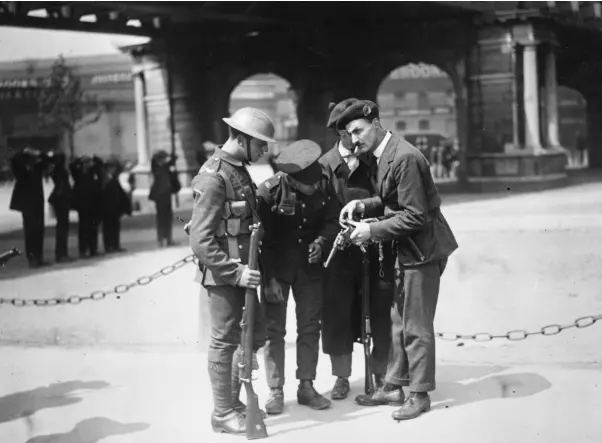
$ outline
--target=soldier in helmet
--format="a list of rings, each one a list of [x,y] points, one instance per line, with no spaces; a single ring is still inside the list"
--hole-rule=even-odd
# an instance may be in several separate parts
[[[271,391],[266,407],[267,414],[280,414],[283,410],[283,399],[286,321],[288,295],[291,288],[295,300],[297,321],[297,378],[300,382],[297,393],[297,403],[319,410],[328,408],[331,402],[318,393],[313,386],[318,361],[321,317],[322,313],[322,280],[324,273],[323,261],[326,257],[339,230],[338,217],[340,206],[328,177],[318,161],[322,150],[314,141],[300,140],[286,147],[275,160],[275,167],[280,171],[259,186],[258,199],[259,214],[266,230],[262,245],[263,281],[262,294],[266,316],[268,341],[264,351],[268,384]]]
[[[331,357],[332,375],[336,377],[331,396],[335,401],[347,398],[350,389],[349,378],[352,371],[352,358],[353,344],[360,337],[362,272],[360,248],[350,247],[337,253],[330,264],[324,280],[324,302],[322,322],[322,337],[323,351]],[[376,183],[372,176],[376,166],[376,159],[372,156],[359,156],[354,153],[355,148],[351,142],[351,138],[345,130],[337,130],[335,126],[339,117],[349,104],[358,102],[354,97],[332,105],[327,127],[335,131],[340,138],[332,149],[319,159],[332,176],[332,180],[341,206],[352,200],[371,197],[376,194]],[[370,311],[373,346],[371,356],[371,367],[377,386],[381,386],[384,382],[390,345],[390,312],[393,295],[393,252],[391,242],[368,246],[370,265]],[[396,399],[390,399],[394,404]]]
[[[191,184],[194,196],[193,212],[189,226],[190,244],[202,270],[200,282],[206,289],[209,297],[209,313],[212,329],[208,355],[208,370],[213,393],[214,409],[211,418],[212,427],[215,432],[245,434],[244,405],[239,402],[240,382],[238,378],[238,364],[241,358],[239,346],[241,331],[240,324],[245,298],[245,288],[257,288],[260,283],[260,272],[248,268],[247,263],[249,254],[250,226],[259,221],[256,210],[256,188],[245,166],[251,162],[255,162],[267,151],[268,143],[273,142],[274,126],[271,120],[265,113],[253,108],[241,108],[229,118],[223,118],[229,127],[229,138],[223,146],[216,148],[214,153],[205,163]],[[265,342],[265,326],[262,311],[258,308],[255,320],[255,353]]]

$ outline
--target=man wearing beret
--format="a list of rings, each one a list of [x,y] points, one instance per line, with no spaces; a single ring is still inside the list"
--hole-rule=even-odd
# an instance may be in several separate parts
[[[349,380],[352,370],[352,354],[354,342],[361,337],[361,323],[362,255],[358,247],[350,247],[336,253],[325,275],[324,286],[324,300],[322,324],[322,339],[323,351],[330,356],[333,376],[337,377],[331,395],[332,399],[339,400],[346,398],[350,389]],[[331,150],[321,157],[320,161],[330,174],[341,206],[352,200],[370,197],[377,194],[372,172],[376,165],[376,159],[370,155],[355,156],[351,136],[343,129],[336,129],[336,123],[342,112],[358,99],[350,98],[337,104],[333,103],[329,106],[331,111],[327,126],[336,132],[340,139]],[[373,346],[371,357],[371,367],[377,386],[382,385],[386,369],[390,344],[390,311],[393,293],[393,266],[391,242],[368,246],[370,265],[370,311]],[[390,402],[396,404],[396,397],[400,391],[390,394]]]
[[[209,297],[209,315],[211,319],[211,338],[208,355],[208,370],[213,394],[214,410],[210,419],[214,432],[245,434],[245,406],[239,400],[241,385],[238,365],[242,359],[240,347],[241,331],[240,324],[244,305],[246,288],[255,288],[259,286],[261,276],[259,271],[249,269],[248,265],[251,225],[260,221],[257,213],[256,188],[245,165],[258,160],[267,150],[269,142],[273,142],[274,126],[270,118],[262,111],[252,108],[242,108],[224,120],[229,127],[229,138],[223,146],[216,148],[214,154],[207,160],[191,183],[194,199],[192,218],[187,226],[192,251],[198,259],[202,276],[200,280]],[[265,343],[265,323],[261,309],[256,309],[255,325],[254,353]]]
[[[262,294],[267,322],[267,342],[264,350],[268,385],[271,392],[266,407],[267,414],[280,414],[283,410],[283,387],[285,383],[285,344],[287,303],[291,288],[296,305],[297,337],[297,365],[296,378],[300,381],[297,393],[297,403],[319,410],[328,408],[331,402],[315,391],[313,386],[318,360],[322,310],[322,280],[324,273],[323,261],[327,255],[339,230],[338,218],[341,207],[326,174],[318,161],[322,149],[311,140],[300,140],[283,149],[273,163],[279,172],[258,187],[258,212],[266,231],[262,244],[263,283]]]
[[[350,238],[356,243],[394,241],[397,254],[394,302],[391,312],[392,328],[392,347],[387,369],[386,384],[372,395],[358,397],[357,402],[363,405],[383,404],[389,392],[409,387],[409,394],[401,408],[393,413],[394,420],[411,419],[430,409],[429,392],[435,389],[435,337],[433,325],[441,277],[449,256],[458,246],[453,234],[440,210],[441,198],[435,185],[426,158],[414,147],[398,136],[381,128],[377,105],[369,101],[358,100],[347,107],[337,121],[337,129],[344,129],[349,133],[358,154],[372,154],[378,161],[376,176],[378,196],[350,201],[341,212],[341,220],[355,216],[382,217],[380,221],[372,223],[359,223]]]

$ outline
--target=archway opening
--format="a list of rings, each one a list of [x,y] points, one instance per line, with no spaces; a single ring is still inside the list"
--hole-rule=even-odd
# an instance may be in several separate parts
[[[557,91],[558,98],[559,138],[561,146],[565,148],[568,152],[568,167],[576,169],[588,167],[589,163],[588,149],[587,106],[586,100],[581,93],[574,89],[564,86],[558,86]]]
[[[454,86],[448,74],[434,65],[422,63],[416,64],[410,63],[401,66],[390,72],[380,85],[377,95],[377,102],[380,108],[380,117],[384,128],[400,135],[422,152],[429,161],[434,178],[439,181],[456,180],[459,161],[459,150]]]
[[[290,83],[285,79],[273,73],[259,73],[246,78],[237,85],[230,94],[229,107],[230,114],[243,107],[253,107],[261,110],[270,116],[275,126],[275,135],[276,143],[270,144],[268,155],[264,156],[259,163],[270,163],[279,152],[281,147],[296,139],[298,126],[296,97]]]

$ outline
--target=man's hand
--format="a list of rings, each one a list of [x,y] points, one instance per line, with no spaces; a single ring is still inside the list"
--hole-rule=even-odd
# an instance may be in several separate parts
[[[267,284],[263,286],[263,294],[266,302],[273,303],[280,303],[284,302],[284,298],[282,293],[282,289],[276,278],[273,277],[269,279]]]
[[[350,239],[353,243],[358,244],[368,243],[371,239],[371,235],[370,226],[368,223],[359,222],[355,223],[355,227],[354,231],[350,234]]]
[[[355,214],[361,214],[365,212],[365,207],[363,203],[359,200],[353,200],[346,204],[343,208],[340,213],[339,221],[349,220],[353,220]]]
[[[320,244],[316,242],[312,242],[309,246],[309,263],[312,264],[318,263],[322,256],[323,251],[322,248],[321,244]]]
[[[241,278],[238,284],[239,286],[249,288],[256,288],[259,286],[261,279],[261,273],[257,270],[252,270],[245,264]]]

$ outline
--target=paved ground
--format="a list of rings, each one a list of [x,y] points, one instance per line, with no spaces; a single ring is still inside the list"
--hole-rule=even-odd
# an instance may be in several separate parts
[[[211,433],[207,419],[211,406],[203,353],[197,352],[199,299],[192,266],[187,266],[142,288],[137,288],[122,296],[75,306],[44,308],[0,306],[0,339],[4,342],[0,364],[0,443],[158,442],[241,441]],[[355,441],[387,437],[435,442],[599,442],[602,431],[602,321],[588,328],[571,328],[554,337],[535,336],[516,343],[503,339],[486,343],[438,341],[438,388],[433,395],[434,411],[412,422],[398,424],[390,419],[391,408],[361,409],[350,400],[335,404],[330,411],[315,412],[295,405],[294,333],[289,336],[285,415],[267,420],[272,441],[326,441],[334,438]],[[444,211],[462,246],[452,257],[444,276],[435,329],[463,333],[489,332],[500,335],[515,329],[536,330],[547,324],[571,324],[575,318],[602,313],[602,189],[600,177],[579,175],[570,188],[522,195],[445,196]],[[155,249],[152,215],[127,219],[124,237],[127,254],[30,271],[20,257],[0,272],[0,296],[30,298],[81,294],[135,280],[189,254],[184,234],[177,230],[180,247]],[[328,361],[321,355],[317,388],[328,393],[332,383]],[[0,249],[22,245],[18,232],[0,234]],[[361,391],[361,352],[355,352],[353,394]],[[268,396],[261,370],[256,385],[262,405]],[[288,329],[294,331],[292,302]]]

